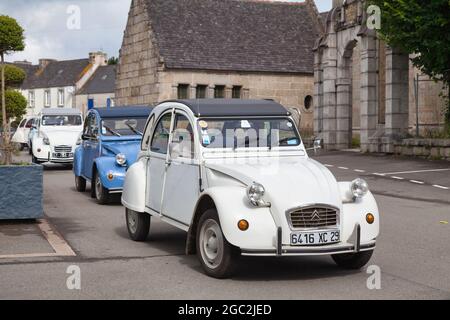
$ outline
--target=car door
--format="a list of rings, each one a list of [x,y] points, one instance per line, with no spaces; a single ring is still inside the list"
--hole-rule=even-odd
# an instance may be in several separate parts
[[[172,116],[173,110],[164,113],[159,119],[155,127],[151,141],[149,153],[150,159],[147,168],[147,180],[146,184],[147,188],[146,193],[146,206],[153,211],[161,214],[161,203],[164,187],[164,182],[166,167],[166,163],[168,159],[168,153],[169,137],[172,126]]]
[[[83,174],[87,179],[92,179],[93,163],[95,159],[98,155],[98,148],[99,144],[98,140],[99,126],[98,121],[94,113],[89,113],[86,122],[84,129],[83,136]]]
[[[177,110],[174,116],[174,123],[169,146],[169,159],[166,171],[162,204],[162,215],[167,216],[174,220],[186,225],[190,225],[193,212],[199,196],[199,168],[198,163],[195,158],[195,145],[193,128],[194,126],[185,113]]]

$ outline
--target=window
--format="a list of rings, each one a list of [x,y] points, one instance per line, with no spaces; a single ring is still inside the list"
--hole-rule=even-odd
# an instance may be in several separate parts
[[[28,102],[29,108],[34,108],[35,106],[35,92],[33,91],[29,91],[28,96]]]
[[[32,128],[34,123],[35,119],[29,119],[26,123],[25,128],[30,129]]]
[[[101,134],[104,136],[115,136],[119,137],[124,136],[129,136],[142,135],[147,119],[146,117],[128,117],[124,118],[111,118],[103,119],[101,128],[102,128]]]
[[[188,99],[189,97],[188,91],[189,89],[189,85],[187,84],[179,84],[178,87],[178,99]]]
[[[312,107],[313,103],[313,99],[311,95],[307,95],[305,98],[304,102],[304,106],[306,110],[308,110]]]
[[[193,129],[191,124],[189,120],[185,115],[181,114],[177,114],[175,120],[175,129],[173,135],[172,142],[175,144],[174,151],[170,153],[173,158],[181,157],[190,159],[194,158],[194,138]]]
[[[141,148],[143,151],[147,151],[149,147],[151,135],[153,129],[153,125],[155,120],[155,116],[153,114],[150,120],[149,120],[142,139]]]
[[[95,114],[91,113],[87,115],[87,117],[85,122],[83,131],[83,135],[89,138],[93,138],[98,135],[98,129],[97,122]]]
[[[65,102],[64,103],[65,98],[64,89],[58,89],[58,105],[59,107],[63,107]]]
[[[214,91],[214,98],[225,98],[225,86],[221,85],[217,85],[219,86],[215,86]]]
[[[241,96],[242,92],[242,87],[240,86],[233,86],[232,91],[232,98],[235,99],[241,99],[242,95]]]
[[[42,126],[81,126],[82,124],[82,120],[81,116],[77,115],[46,115],[42,116]]]
[[[51,94],[50,90],[45,90],[44,93],[44,107],[50,107],[51,103]]]
[[[199,99],[205,99],[206,97],[207,90],[207,86],[205,85],[197,85],[196,92],[196,98]]]
[[[151,151],[162,154],[167,154],[168,145],[171,120],[171,113],[166,113],[160,120],[156,128],[152,139],[151,146]]]

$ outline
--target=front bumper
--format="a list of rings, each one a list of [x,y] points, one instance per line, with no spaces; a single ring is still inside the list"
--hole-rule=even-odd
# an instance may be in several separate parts
[[[356,225],[354,232],[354,243],[344,242],[329,245],[315,246],[300,246],[282,245],[282,230],[280,226],[277,232],[277,247],[273,249],[247,249],[241,248],[241,254],[245,256],[297,256],[330,255],[348,253],[358,253],[358,252],[374,250],[376,246],[376,239],[366,243],[361,243],[361,229],[359,225]]]

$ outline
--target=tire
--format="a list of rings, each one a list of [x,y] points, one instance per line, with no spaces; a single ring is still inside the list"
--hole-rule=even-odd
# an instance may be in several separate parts
[[[85,192],[86,190],[86,181],[83,177],[75,176],[75,182],[76,190],[79,192]]]
[[[373,254],[373,250],[369,251],[365,251],[357,253],[338,254],[332,256],[333,259],[338,266],[345,269],[355,270],[360,269],[366,265],[369,261],[371,258]]]
[[[26,144],[22,144],[22,142],[19,146],[19,150],[22,151],[25,149]]]
[[[37,159],[32,153],[32,163],[35,164],[41,164],[41,162],[37,160]]]
[[[94,189],[95,199],[96,197],[98,203],[102,205],[108,204],[109,200],[109,193],[108,189],[104,188],[102,184],[101,180],[97,172],[95,172],[92,182],[92,188]]]
[[[32,145],[30,144],[29,148],[28,146],[28,151],[29,155],[32,155]]]
[[[127,228],[130,238],[134,241],[138,242],[142,242],[146,240],[148,236],[150,228],[151,218],[149,214],[145,213],[139,213],[127,208],[126,209],[126,220]]]
[[[237,265],[238,259],[240,254],[239,249],[233,246],[228,242],[223,234],[217,212],[215,209],[209,209],[201,216],[197,227],[196,242],[197,256],[206,274],[211,277],[221,279],[227,278],[233,275]]]

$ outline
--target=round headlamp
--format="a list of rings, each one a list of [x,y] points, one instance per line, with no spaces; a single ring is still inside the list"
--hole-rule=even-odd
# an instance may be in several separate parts
[[[254,206],[258,206],[264,204],[263,197],[265,193],[265,188],[261,184],[254,182],[254,183],[247,187],[247,196],[250,201]]]
[[[369,189],[367,182],[364,179],[358,178],[351,182],[351,191],[352,195],[356,198],[360,198],[364,197],[367,193]]]
[[[44,145],[50,145],[50,141],[47,135],[44,134],[43,137],[43,141]]]
[[[127,160],[125,155],[121,153],[120,153],[116,155],[116,161],[118,165],[123,166],[126,164]]]

